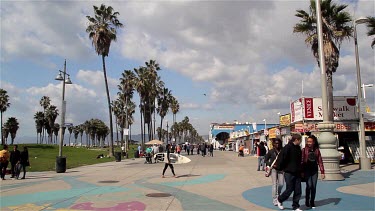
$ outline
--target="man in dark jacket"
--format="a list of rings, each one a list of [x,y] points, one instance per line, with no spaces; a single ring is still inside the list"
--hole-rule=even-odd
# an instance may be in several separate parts
[[[267,151],[264,145],[264,142],[260,142],[260,144],[258,146],[259,151],[258,158],[258,166],[257,171],[260,171],[260,166],[262,166],[262,171],[266,170],[265,169],[265,156],[267,152]]]
[[[285,172],[284,176],[286,185],[286,189],[277,199],[277,204],[280,210],[285,208],[282,205],[282,203],[289,198],[293,191],[293,205],[292,203],[293,210],[300,211],[299,206],[300,208],[299,202],[302,193],[301,188],[301,170],[302,152],[300,146],[302,137],[298,134],[294,134],[289,142],[282,150],[279,155],[275,169],[281,170]]]
[[[17,163],[19,163],[20,162],[21,154],[19,150],[18,149],[18,145],[14,145],[14,147],[13,151],[11,151],[10,155],[11,171],[11,178],[14,178],[16,173],[16,167]]]

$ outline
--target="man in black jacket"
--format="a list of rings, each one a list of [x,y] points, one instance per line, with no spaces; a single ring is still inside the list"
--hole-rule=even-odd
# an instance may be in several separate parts
[[[282,205],[282,203],[289,198],[293,191],[293,202],[292,206],[294,210],[300,211],[299,206],[300,208],[299,202],[302,193],[301,188],[301,168],[302,152],[300,146],[302,137],[298,134],[294,134],[289,142],[283,149],[280,153],[276,165],[276,169],[281,170],[285,172],[284,176],[286,185],[286,189],[277,199],[277,204],[280,210],[285,208]]]
[[[14,145],[14,149],[15,150],[11,151],[10,155],[11,171],[11,178],[14,178],[16,173],[16,167],[17,163],[19,163],[20,162],[21,154],[19,150],[18,149],[18,145]]]
[[[265,169],[265,156],[267,152],[267,151],[264,145],[264,142],[260,142],[260,144],[258,146],[259,151],[258,158],[258,166],[257,171],[260,171],[260,166],[262,166],[262,171],[266,170]]]

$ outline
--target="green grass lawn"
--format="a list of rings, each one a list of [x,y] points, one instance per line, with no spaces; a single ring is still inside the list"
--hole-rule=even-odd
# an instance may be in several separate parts
[[[19,144],[18,149],[23,152],[23,146],[28,146],[30,166],[27,171],[35,172],[44,171],[55,171],[55,164],[59,149],[58,145],[32,144]],[[97,158],[98,155],[102,154],[107,157],[109,148],[96,148],[74,147],[64,146],[62,150],[62,155],[66,157],[66,161],[67,169],[76,167],[81,166],[94,164],[108,162],[114,162],[116,158],[112,157],[110,158],[106,157],[98,159]],[[133,148],[137,149],[136,146],[130,146],[129,154],[129,158],[134,158],[134,153]],[[118,147],[115,147],[115,152],[119,152],[122,150]],[[13,150],[13,146],[9,144],[9,151]],[[10,163],[8,167],[10,169]]]

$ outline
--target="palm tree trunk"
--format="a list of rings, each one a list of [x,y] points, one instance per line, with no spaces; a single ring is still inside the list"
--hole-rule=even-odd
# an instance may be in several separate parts
[[[37,131],[37,138],[36,136],[37,140],[36,138],[36,144],[38,144],[38,139],[39,133]]]
[[[2,122],[3,116],[3,112],[0,112],[0,117],[1,115],[0,119],[0,123],[1,137],[1,144],[4,145],[5,143],[4,136],[2,128],[3,126]]]
[[[127,150],[131,149],[130,148],[129,144],[129,140],[131,140],[131,125],[129,125],[129,137],[127,141]]]
[[[110,102],[110,98],[108,84],[106,72],[105,63],[105,57],[103,54],[102,56],[103,70],[105,82],[107,96],[108,106],[109,115],[110,127],[110,136],[109,145],[110,143],[109,150],[109,156],[112,157],[113,157],[114,153],[113,144],[113,132],[112,117],[111,106]]]
[[[143,144],[143,118],[142,107],[142,103],[139,105],[141,105],[140,108],[141,122],[141,126],[140,124],[141,130],[141,144]]]
[[[116,132],[116,134],[117,140],[116,138],[117,142],[117,146],[119,146],[119,140],[118,129],[118,125],[117,118],[115,115]]]
[[[69,145],[67,146],[70,146],[71,134],[70,132],[69,139]]]
[[[327,71],[327,88],[328,106],[328,120],[332,122],[333,122],[334,119],[333,114],[333,88],[332,73],[331,71]]]

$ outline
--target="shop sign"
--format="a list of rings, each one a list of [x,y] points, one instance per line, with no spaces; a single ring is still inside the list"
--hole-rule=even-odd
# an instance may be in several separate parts
[[[291,123],[298,122],[303,120],[302,105],[302,98],[299,99],[291,103]]]
[[[365,125],[365,131],[375,131],[375,122],[366,122],[364,123]]]
[[[358,123],[339,122],[335,122],[334,124],[335,124],[334,132],[354,132],[358,131]],[[306,132],[317,132],[320,130],[317,128],[318,124],[319,123],[297,123],[292,131],[295,132],[301,132],[299,133]]]
[[[219,129],[230,130],[234,130],[234,126],[232,125],[216,125],[215,124],[214,129]]]
[[[276,129],[278,128],[273,128],[269,129],[269,138],[276,138]]]
[[[356,97],[341,97],[336,96],[334,99],[333,105],[334,119],[335,121],[346,120],[358,120],[358,113],[356,110]],[[323,120],[322,102],[322,98],[303,98],[303,109],[304,119],[309,120]]]
[[[281,115],[279,119],[279,122],[280,126],[290,126],[291,120],[291,114],[287,114],[285,115]]]
[[[290,128],[281,128],[280,133],[280,135],[285,135],[290,133]]]

